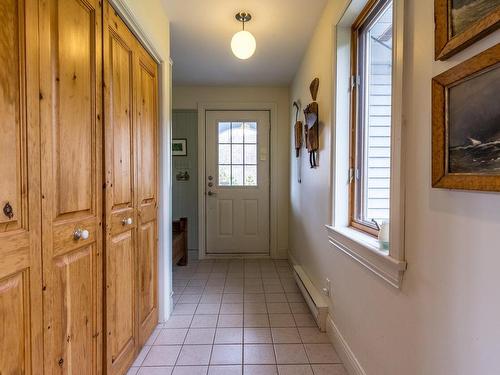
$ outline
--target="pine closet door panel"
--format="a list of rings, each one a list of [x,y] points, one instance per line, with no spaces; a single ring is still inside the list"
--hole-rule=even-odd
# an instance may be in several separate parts
[[[46,374],[101,374],[102,340],[102,285],[101,281],[102,215],[102,114],[101,110],[102,86],[101,72],[102,50],[101,7],[98,0],[40,0],[40,85],[41,153],[43,255],[44,357]]]
[[[131,32],[107,2],[105,6],[104,29],[105,119],[105,174],[106,178],[105,202],[106,234],[105,238],[106,266],[105,274],[106,284],[106,365],[108,374],[123,374],[134,360],[138,347],[137,332],[137,267],[136,224],[137,218],[134,169],[135,163],[135,103],[134,80],[135,76],[134,67],[136,42]]]
[[[148,339],[158,322],[158,249],[157,245],[158,237],[157,202],[158,194],[158,82],[157,65],[143,47],[139,45],[136,83],[137,89],[137,160],[138,208],[139,212],[138,225],[139,307],[139,335],[141,346]]]
[[[40,163],[38,105],[39,88],[38,83],[38,11],[37,2],[33,0],[3,0],[0,5],[2,24],[0,32],[0,112],[2,119],[0,123],[0,300],[0,374],[42,374],[42,294],[40,193]]]

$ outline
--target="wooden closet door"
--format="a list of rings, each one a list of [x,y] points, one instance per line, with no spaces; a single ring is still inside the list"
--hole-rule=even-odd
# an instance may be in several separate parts
[[[99,374],[101,370],[102,342],[101,324],[102,320],[101,288],[102,204],[102,124],[101,101],[102,83],[101,74],[102,48],[101,9],[99,0],[40,0],[40,101],[41,143],[43,276],[44,280],[43,304],[44,310],[44,349],[45,373],[74,375]]]
[[[135,120],[134,68],[136,43],[135,39],[124,23],[115,13],[112,7],[105,3],[104,50],[105,110],[105,163],[106,189],[105,200],[106,234],[105,238],[106,266],[106,325],[107,337],[106,348],[107,374],[123,374],[134,360],[138,346],[137,333],[137,281],[135,276],[138,270],[136,262],[136,221],[135,176],[134,172],[135,160],[134,140]]]
[[[38,5],[36,0],[2,0],[0,7],[2,18],[2,26],[0,30],[0,110],[1,117],[0,128],[0,374],[42,374],[42,289],[40,203],[40,161],[38,108]]]
[[[138,224],[139,308],[139,338],[141,346],[148,339],[158,322],[158,232],[157,228],[158,170],[158,112],[157,108],[158,90],[157,65],[151,57],[142,46],[138,46],[138,60],[136,81],[137,93],[137,178]]]

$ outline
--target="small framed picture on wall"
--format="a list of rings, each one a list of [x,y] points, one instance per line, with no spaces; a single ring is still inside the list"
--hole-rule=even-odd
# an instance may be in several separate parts
[[[172,139],[172,156],[187,156],[187,139],[183,138],[178,138],[180,139]]]

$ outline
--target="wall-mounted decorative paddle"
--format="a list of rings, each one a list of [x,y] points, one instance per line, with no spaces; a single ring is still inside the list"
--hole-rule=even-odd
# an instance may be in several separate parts
[[[305,128],[306,146],[308,150],[310,158],[310,165],[312,169],[318,166],[317,161],[317,153],[319,149],[319,109],[318,104],[316,100],[319,87],[319,78],[315,78],[310,85],[310,91],[313,101],[304,109],[305,121]]]
[[[296,119],[294,127],[295,148],[296,152],[297,164],[297,178],[299,183],[301,183],[301,168],[300,151],[302,146],[303,140],[303,126],[302,122],[298,120],[298,116],[300,111],[300,102],[296,101],[293,103],[293,107],[296,108]]]

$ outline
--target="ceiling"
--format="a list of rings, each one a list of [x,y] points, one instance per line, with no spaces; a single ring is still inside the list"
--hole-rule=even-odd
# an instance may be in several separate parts
[[[327,0],[163,0],[171,23],[171,55],[174,62],[174,85],[288,85],[296,72]],[[257,41],[257,51],[249,60],[239,60],[231,53],[230,42],[233,34],[242,29],[240,24],[234,17],[238,11],[249,11],[254,18],[244,27],[253,34]]]

